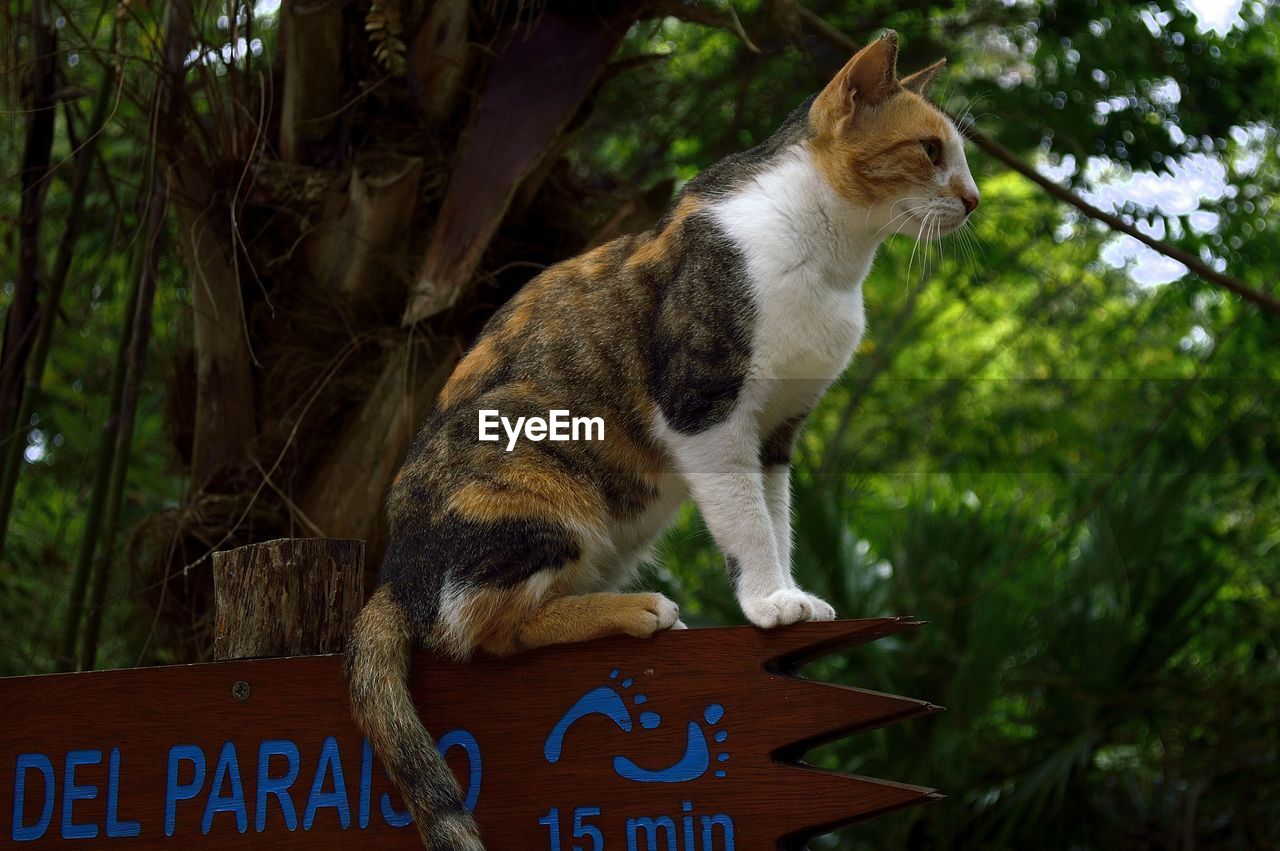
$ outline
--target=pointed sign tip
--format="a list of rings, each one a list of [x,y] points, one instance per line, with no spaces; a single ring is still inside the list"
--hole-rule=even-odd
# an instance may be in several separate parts
[[[789,672],[809,662],[844,649],[917,628],[922,622],[910,617],[884,617],[874,618],[803,623],[779,629],[769,633],[767,666],[783,672]]]
[[[826,771],[808,766],[790,766],[778,775],[777,786],[789,805],[781,820],[784,839],[792,840],[811,837],[875,816],[905,807],[936,801],[944,797],[934,789],[879,779]]]
[[[776,743],[771,751],[776,759],[795,762],[812,747],[892,723],[930,715],[940,710],[936,705],[911,698],[836,684],[826,683],[786,675],[772,679],[766,690],[771,702],[788,710],[785,718],[780,717],[771,725],[770,738]]]

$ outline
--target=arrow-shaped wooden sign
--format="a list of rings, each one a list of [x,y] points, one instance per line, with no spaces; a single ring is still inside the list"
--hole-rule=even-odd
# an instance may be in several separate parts
[[[549,851],[773,849],[866,817],[939,797],[929,789],[827,772],[797,764],[805,748],[872,727],[933,712],[938,708],[918,700],[804,680],[791,672],[806,660],[918,626],[910,619],[875,619],[799,625],[768,633],[747,627],[678,631],[643,640],[620,638],[540,650],[508,659],[479,659],[463,667],[420,654],[413,664],[414,699],[467,793],[489,848],[495,851]],[[401,803],[351,721],[337,656],[313,656],[120,671],[0,679],[0,840],[41,845],[70,840],[132,849],[173,845],[228,848],[420,847]]]

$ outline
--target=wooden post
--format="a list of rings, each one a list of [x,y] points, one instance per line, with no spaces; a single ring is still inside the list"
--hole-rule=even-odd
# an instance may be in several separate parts
[[[213,554],[216,617],[214,655],[218,661],[259,657],[309,655],[340,652],[363,601],[364,542],[360,540],[299,538],[274,540]]]

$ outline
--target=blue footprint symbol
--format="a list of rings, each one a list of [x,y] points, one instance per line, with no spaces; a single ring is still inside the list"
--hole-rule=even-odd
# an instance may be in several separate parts
[[[593,715],[601,715],[611,720],[625,732],[631,732],[633,726],[630,712],[622,696],[617,689],[609,686],[599,686],[584,694],[562,717],[552,730],[544,746],[544,755],[549,763],[556,763],[562,754],[564,737],[571,726],[583,718]],[[647,702],[647,697],[642,694],[636,694],[633,699],[638,705]],[[629,689],[634,682],[630,677],[621,682],[621,689]],[[609,675],[611,680],[616,680],[620,672],[615,668]],[[640,722],[645,723],[646,717],[655,713],[645,713]]]
[[[675,764],[660,770],[646,770],[624,755],[615,756],[613,761],[615,772],[626,779],[641,782],[679,783],[694,780],[706,773],[711,764],[709,748],[706,735],[698,721],[689,721],[687,727],[685,754]],[[713,727],[723,718],[724,710],[720,704],[709,704],[704,711],[703,717],[709,727]],[[648,724],[643,714],[640,723],[648,730],[658,727],[661,719],[654,713],[644,713],[653,717]],[[717,743],[723,743],[728,737],[728,732],[722,729],[715,732],[714,738]],[[729,752],[723,751],[717,754],[717,761],[723,763],[729,759]],[[725,777],[728,773],[723,769],[716,769],[715,777]]]
[[[634,681],[630,678],[623,678],[619,687],[599,686],[581,696],[556,724],[544,745],[544,755],[549,763],[556,763],[562,755],[564,737],[575,722],[592,715],[599,715],[609,719],[622,730],[629,733],[633,730],[632,716],[622,692],[630,688]],[[677,762],[663,769],[653,770],[643,768],[627,757],[618,755],[613,758],[614,771],[622,778],[638,782],[680,783],[693,780],[705,774],[711,767],[711,756],[706,734],[698,721],[691,721],[687,724],[685,753]],[[713,703],[704,708],[703,719],[709,728],[715,727],[724,717],[724,707]],[[639,725],[646,730],[658,729],[663,719],[657,712],[646,710],[639,713]],[[728,732],[719,728],[712,737],[720,745],[728,739]],[[637,693],[631,696],[633,703],[639,707],[647,703],[647,695]],[[730,758],[727,750],[717,753],[716,760],[722,764]],[[609,674],[610,680],[617,680],[621,674],[617,668]],[[716,777],[726,777],[726,771],[722,768],[715,771]]]

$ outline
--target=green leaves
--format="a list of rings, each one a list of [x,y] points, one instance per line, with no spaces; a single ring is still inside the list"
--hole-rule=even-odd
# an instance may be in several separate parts
[[[870,338],[802,434],[795,477],[795,566],[799,580],[849,616],[912,614],[933,622],[909,639],[886,639],[846,660],[823,661],[824,673],[858,685],[926,697],[949,712],[828,747],[813,758],[828,765],[941,787],[950,798],[927,809],[876,819],[819,848],[1247,848],[1280,846],[1280,730],[1273,720],[1280,697],[1280,357],[1280,324],[1195,278],[1144,288],[1108,261],[1112,235],[1065,212],[1027,182],[972,152],[983,195],[970,242],[950,241],[938,250],[891,240],[867,285]],[[1213,30],[1184,3],[843,2],[816,0],[803,5],[857,40],[890,26],[900,33],[906,70],[949,58],[934,96],[1026,159],[1074,157],[1076,169],[1061,179],[1084,191],[1098,188],[1097,173],[1173,175],[1173,163],[1200,156],[1221,166],[1222,182],[1207,196],[1186,170],[1172,183],[1191,200],[1174,209],[1150,209],[1149,198],[1117,197],[1117,210],[1258,288],[1274,292],[1280,261],[1279,6],[1244,2],[1240,22]],[[0,674],[48,670],[81,524],[136,220],[131,201],[152,126],[145,95],[153,90],[161,7],[133,6],[120,41],[125,80],[104,135],[87,215],[37,413],[46,456],[23,472],[9,545],[0,562],[0,622],[19,625],[0,647]],[[638,189],[686,180],[721,156],[756,143],[849,57],[816,36],[789,3],[734,3],[759,55],[731,33],[662,17],[635,25],[547,186]],[[234,159],[250,147],[221,117],[268,116],[280,95],[266,69],[276,51],[275,12],[252,17],[251,51],[230,64],[217,60],[249,18],[219,5],[198,7],[199,51],[189,74],[201,132],[250,196],[266,191],[270,169]],[[140,407],[123,529],[183,503],[184,478],[165,416],[164,374],[193,370],[178,363],[190,325],[186,276],[171,238],[161,240],[155,352]],[[693,509],[686,510],[649,585],[670,593],[693,624],[741,622],[717,551]],[[62,7],[65,92],[94,91],[114,54],[99,2]],[[349,9],[349,29],[367,34],[378,74],[401,75],[421,5],[383,0]],[[150,640],[151,620],[130,603],[161,592],[154,582],[119,582],[103,654],[109,665],[131,664]],[[288,196],[246,229],[247,243],[278,237],[311,214]],[[14,276],[16,195],[0,196],[0,305]],[[342,102],[355,125],[354,146],[386,143],[359,117],[370,64],[363,54]],[[0,161],[19,162],[24,129],[19,92],[6,90]],[[58,174],[45,207],[56,224],[67,216],[66,179]],[[68,165],[76,143],[60,132],[53,158]],[[448,182],[442,165],[423,182],[426,195]],[[84,102],[67,103],[83,125]],[[161,528],[151,546],[171,545]]]
[[[386,72],[393,76],[402,76],[406,69],[406,55],[407,47],[403,39],[403,29],[400,8],[395,0],[373,0],[365,17],[365,29],[371,42],[374,46],[374,57]]]
[[[1277,845],[1280,736],[1267,719],[1280,696],[1280,483],[1275,322],[1192,278],[1146,290],[1100,259],[1109,234],[1070,217],[1024,181],[973,156],[984,199],[974,225],[975,247],[951,242],[928,253],[902,240],[887,244],[867,285],[870,341],[813,416],[801,442],[795,474],[794,563],[799,583],[830,600],[842,616],[913,615],[932,622],[909,639],[822,664],[822,675],[864,687],[922,695],[948,712],[826,748],[812,756],[821,765],[934,785],[950,797],[929,809],[876,819],[814,848],[1101,848]],[[898,8],[891,22],[905,47],[952,31],[945,98],[980,101],[981,126],[1026,156],[1042,143],[1081,158],[1106,153],[1139,170],[1209,146],[1231,163],[1225,197],[1201,205],[1222,217],[1198,236],[1183,215],[1151,216],[1190,249],[1225,257],[1231,272],[1266,290],[1280,249],[1275,216],[1260,222],[1256,211],[1274,207],[1280,159],[1273,128],[1249,138],[1231,130],[1265,111],[1274,127],[1274,70],[1257,69],[1243,50],[1269,56],[1280,34],[1274,11],[1225,37],[1200,30],[1192,16],[1175,8],[1159,37],[1149,32],[1140,7],[1100,2],[1071,8],[970,6],[964,14],[994,22],[990,30],[953,31],[959,9],[936,9],[927,32],[917,12]],[[742,622],[734,607],[705,593],[726,594],[713,544],[692,515],[672,536],[663,560],[670,588],[697,622]],[[738,114],[694,110],[699,139],[736,129],[758,139],[807,89],[808,71],[783,55],[738,90],[749,92]],[[1010,65],[988,41],[1006,35],[1019,45],[1024,81],[1005,89],[996,80]],[[690,79],[688,99],[732,97],[709,68],[709,87]],[[853,33],[862,7],[825,9],[825,17]],[[1095,123],[1096,102],[1124,94],[1126,103]],[[712,149],[674,148],[676,168]],[[1200,139],[1174,145],[1169,122]],[[1179,100],[1168,99],[1168,77],[1177,82]],[[1257,73],[1257,91],[1237,75]],[[1193,105],[1214,97],[1207,114]]]

